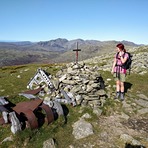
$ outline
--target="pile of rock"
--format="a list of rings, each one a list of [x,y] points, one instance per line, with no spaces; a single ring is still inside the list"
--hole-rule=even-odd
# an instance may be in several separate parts
[[[63,69],[56,74],[56,76],[59,80],[60,84],[59,85],[59,89],[63,89],[75,98],[78,105],[82,104],[84,105],[88,104],[92,106],[92,107],[97,106],[102,104],[106,98],[106,93],[104,90],[105,87],[103,79],[99,73],[97,67],[93,67],[83,64],[83,65],[72,63],[66,66],[68,67],[65,69]]]
[[[102,105],[105,101],[107,97],[107,95],[104,89],[105,87],[103,79],[99,73],[97,67],[93,67],[83,64],[73,63],[71,63],[66,66],[66,68],[59,70],[55,76],[49,76],[50,78],[51,83],[50,83],[50,87],[46,85],[46,84],[42,86],[43,88],[42,92],[40,92],[40,97],[45,100],[48,101],[52,101],[54,100],[60,102],[68,103],[72,103],[73,106],[78,105],[89,105],[92,107],[96,107]],[[51,84],[52,83],[53,87]]]

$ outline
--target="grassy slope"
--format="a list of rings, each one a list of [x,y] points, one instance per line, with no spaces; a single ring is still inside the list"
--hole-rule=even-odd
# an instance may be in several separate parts
[[[69,113],[67,117],[67,124],[64,124],[64,120],[62,117],[50,125],[49,126],[45,125],[38,129],[33,131],[28,130],[30,129],[25,129],[24,131],[13,136],[14,141],[12,142],[6,142],[0,145],[0,147],[4,148],[6,147],[26,147],[31,148],[35,147],[38,148],[42,147],[43,141],[44,141],[50,138],[50,137],[56,139],[56,143],[57,147],[63,148],[67,147],[71,144],[73,144],[79,147],[81,143],[85,144],[83,143],[87,142],[88,138],[76,141],[72,139],[74,139],[74,138],[72,134],[72,124],[79,119],[79,117],[86,113],[86,112],[91,114],[92,118],[90,119],[89,119],[93,125],[95,133],[93,136],[89,137],[91,142],[95,142],[100,131],[97,124],[93,124],[98,121],[98,118],[93,114],[91,109],[87,108],[83,109],[82,113],[79,113],[80,107],[77,107],[67,106]],[[18,93],[26,90],[26,88],[27,84],[30,79],[35,73],[37,69],[37,68],[41,67],[53,75],[61,68],[54,65],[45,65],[41,64],[43,65],[26,65],[18,66],[4,67],[0,69],[0,96],[7,95],[9,95],[9,99],[11,99],[11,102],[16,103],[25,100],[24,98],[20,97],[17,95]],[[132,84],[131,90],[133,91],[128,90],[128,92],[135,96],[137,92],[138,92],[142,93],[148,96],[148,91],[147,93],[148,88],[147,83],[148,78],[148,74],[143,75],[145,76],[141,76],[134,74],[129,75],[126,80]],[[120,107],[120,103],[117,103],[117,104],[110,100],[108,100],[103,108],[103,112],[105,116],[106,115],[111,114],[109,113],[116,110],[121,111],[122,111]],[[10,131],[10,125],[5,125],[4,127],[0,125],[0,141],[9,136],[13,134]],[[111,74],[108,72],[100,72],[105,80],[108,78],[112,78]],[[114,85],[114,83],[113,79],[110,83],[110,84]],[[19,74],[21,78],[17,78]],[[26,144],[28,142],[27,146],[25,146]]]

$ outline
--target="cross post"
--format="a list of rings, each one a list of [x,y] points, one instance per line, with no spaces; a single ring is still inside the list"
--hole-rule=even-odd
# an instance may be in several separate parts
[[[76,63],[78,63],[78,52],[82,50],[80,49],[78,49],[78,41],[77,44],[77,48],[72,50],[75,51],[76,51]]]

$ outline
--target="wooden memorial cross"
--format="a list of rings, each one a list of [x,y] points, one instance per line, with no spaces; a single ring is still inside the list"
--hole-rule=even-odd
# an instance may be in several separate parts
[[[78,49],[78,41],[77,43],[77,49],[73,49],[73,51],[76,51],[76,63],[78,63],[78,52],[82,50],[80,49]]]

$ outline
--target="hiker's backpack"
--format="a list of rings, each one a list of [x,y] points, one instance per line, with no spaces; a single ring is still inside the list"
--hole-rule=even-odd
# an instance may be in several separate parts
[[[121,67],[127,70],[129,69],[130,71],[132,62],[132,56],[129,52],[125,52],[123,55],[123,59],[126,53],[127,55],[128,53],[128,58],[126,62],[125,63],[121,65]],[[118,58],[119,51],[116,55],[116,58]]]

